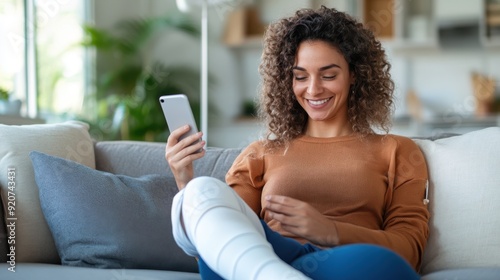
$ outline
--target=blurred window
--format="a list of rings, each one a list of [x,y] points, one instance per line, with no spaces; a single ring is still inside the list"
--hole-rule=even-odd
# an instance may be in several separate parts
[[[1,0],[0,8],[0,86],[14,93],[15,98],[21,99],[24,104],[23,109],[24,115],[42,117],[48,119],[81,114],[84,102],[88,65],[85,50],[79,45],[83,38],[82,24],[88,17],[88,7],[90,1],[82,0]]]
[[[24,6],[23,1],[15,0],[2,0],[0,3],[0,88],[15,94],[14,98],[25,99],[24,92],[26,91],[25,86],[24,60],[25,50],[24,27]]]

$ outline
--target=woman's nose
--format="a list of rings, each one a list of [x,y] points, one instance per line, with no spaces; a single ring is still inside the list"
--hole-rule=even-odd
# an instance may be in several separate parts
[[[307,88],[307,93],[310,95],[315,95],[321,93],[323,88],[320,80],[315,78],[311,78],[309,84]]]

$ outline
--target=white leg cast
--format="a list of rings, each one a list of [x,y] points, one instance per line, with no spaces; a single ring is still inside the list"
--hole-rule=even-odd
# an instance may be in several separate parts
[[[285,279],[290,280],[309,279],[301,273],[282,261],[274,252],[271,246],[266,240],[264,231],[257,216],[236,193],[224,183],[216,179],[208,177],[198,177],[190,182],[185,189],[176,196],[172,209],[172,220],[174,231],[174,237],[177,242],[188,254],[201,257],[213,270],[226,279]]]

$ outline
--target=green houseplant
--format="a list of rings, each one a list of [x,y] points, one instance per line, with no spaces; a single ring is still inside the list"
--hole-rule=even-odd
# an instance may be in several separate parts
[[[8,91],[2,88],[0,88],[0,99],[1,101],[5,101],[9,100],[9,95],[10,95]]]
[[[148,64],[145,57],[152,39],[164,32],[180,32],[194,38],[198,38],[199,32],[195,26],[184,17],[176,15],[167,15],[161,17],[123,20],[117,24],[115,32],[110,32],[88,25],[84,27],[85,35],[84,46],[96,48],[99,61],[105,61],[106,69],[99,74],[99,78],[95,81],[96,89],[94,97],[97,103],[97,118],[93,121],[85,120],[91,123],[91,131],[102,139],[122,139],[156,141],[165,141],[167,136],[167,127],[158,100],[161,95],[181,93],[185,93],[190,98],[192,109],[199,124],[199,71],[183,66],[166,65],[158,60]]]

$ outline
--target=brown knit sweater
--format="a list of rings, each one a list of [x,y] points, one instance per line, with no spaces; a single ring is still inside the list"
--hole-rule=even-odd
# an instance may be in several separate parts
[[[332,138],[318,138],[303,136],[293,141],[287,148],[272,152],[266,152],[261,142],[255,142],[248,146],[238,157],[226,176],[226,181],[271,228],[283,235],[294,238],[303,243],[308,241],[293,235],[281,228],[279,223],[266,217],[264,196],[268,194],[276,194],[288,196],[309,203],[328,218],[336,226],[340,244],[363,243],[378,244],[389,248],[402,256],[415,268],[419,267],[427,238],[429,213],[423,202],[427,177],[427,169],[424,157],[418,147],[411,139],[394,135],[372,135],[361,138],[356,136],[344,136]]]

